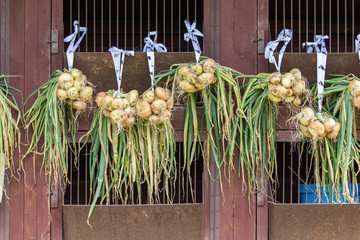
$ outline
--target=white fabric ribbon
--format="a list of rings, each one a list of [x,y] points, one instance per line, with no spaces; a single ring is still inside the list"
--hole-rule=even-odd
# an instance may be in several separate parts
[[[197,36],[203,37],[203,35],[200,31],[196,29],[196,19],[190,26],[190,22],[187,20],[184,21],[188,32],[184,34],[184,40],[188,42],[191,39],[194,51],[195,52],[196,62],[199,62],[199,59],[201,54],[201,50],[199,42]]]
[[[288,29],[283,29],[279,34],[276,40],[272,41],[270,41],[267,45],[265,49],[265,59],[269,59],[269,62],[274,64],[278,72],[280,72],[281,64],[284,52],[293,35],[293,31]],[[275,49],[277,48],[280,42],[284,42],[283,46],[279,52],[279,56],[278,63],[276,61],[274,54]]]
[[[144,40],[145,46],[144,44],[143,52],[146,52],[148,61],[150,75],[151,81],[151,87],[154,83],[154,74],[155,68],[154,70],[155,62],[154,51],[161,52],[167,52],[167,48],[162,44],[160,43],[156,43],[157,37],[157,31],[151,31],[153,32],[149,32],[148,35]],[[151,36],[154,36],[154,40],[151,39]]]
[[[68,65],[68,70],[70,71],[73,67],[74,53],[85,35],[87,31],[87,28],[85,27],[79,27],[79,23],[76,19],[73,24],[74,26],[74,33],[71,34],[64,39],[64,42],[70,42],[70,43],[66,52]],[[75,42],[77,36],[79,32],[83,32],[83,33],[80,37],[76,43]]]
[[[327,58],[327,51],[325,43],[325,39],[329,39],[330,38],[326,35],[324,36],[320,35],[316,35],[314,38],[314,42],[306,42],[302,44],[303,47],[307,47],[307,53],[311,53],[315,50],[317,54],[317,84],[319,101],[318,102],[319,113],[321,114],[322,110],[323,95],[324,89],[325,74]],[[321,45],[321,48],[319,48],[319,45]]]
[[[126,51],[122,49],[118,49],[118,48],[113,46],[109,50],[110,54],[111,53],[114,64],[115,71],[116,75],[118,88],[117,91],[114,92],[114,96],[120,93],[121,84],[122,80],[122,74],[124,62],[125,55],[130,56],[134,56],[134,51]]]
[[[355,40],[355,52],[358,53],[359,60],[360,62],[360,34],[358,34]]]

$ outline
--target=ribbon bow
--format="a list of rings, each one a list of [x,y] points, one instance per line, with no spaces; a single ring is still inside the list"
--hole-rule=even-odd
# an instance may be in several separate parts
[[[122,74],[124,61],[125,55],[130,56],[134,56],[134,51],[126,51],[122,49],[118,49],[118,48],[113,46],[113,47],[110,48],[109,51],[111,54],[113,59],[116,76],[117,78],[118,90],[114,92],[114,96],[119,93],[120,93],[120,89],[122,78]]]
[[[74,33],[71,34],[64,39],[64,42],[70,42],[70,43],[66,52],[68,65],[68,70],[71,70],[73,67],[74,53],[85,35],[87,31],[87,27],[79,27],[79,23],[76,19],[73,24],[74,26]],[[75,44],[76,36],[77,36],[79,32],[83,32],[83,33],[80,37],[76,43]]]
[[[274,63],[276,68],[279,73],[280,71],[281,64],[283,56],[283,55],[288,44],[292,38],[293,34],[293,31],[288,29],[283,29],[279,34],[276,40],[272,41],[270,41],[267,45],[265,49],[265,59],[269,59],[270,64],[271,63]],[[279,56],[278,63],[276,63],[276,60],[274,54],[275,49],[277,48],[280,42],[284,42],[284,43],[280,51],[279,52]]]
[[[160,52],[167,52],[167,48],[162,44],[160,43],[156,43],[157,37],[157,31],[151,31],[153,32],[149,32],[147,37],[145,38],[144,39],[145,45],[143,49],[143,52],[146,52],[148,61],[149,69],[151,80],[151,86],[153,86],[154,82],[154,71],[155,60],[154,53],[155,51]],[[154,36],[154,40],[151,39],[151,36]]]
[[[312,53],[315,48],[317,55],[317,84],[319,101],[318,104],[319,113],[321,114],[322,110],[323,95],[322,95],[324,91],[324,86],[325,74],[327,58],[327,51],[325,43],[325,39],[329,39],[330,38],[326,35],[324,36],[320,35],[316,35],[314,38],[314,42],[306,42],[302,44],[303,47],[307,47],[307,51],[308,53]],[[321,45],[321,48],[319,48],[319,45]]]
[[[355,52],[358,53],[359,59],[360,62],[360,34],[358,34],[355,40]]]
[[[201,54],[201,50],[199,42],[197,36],[203,37],[203,35],[200,31],[196,29],[196,19],[190,26],[190,22],[187,20],[184,21],[188,32],[184,34],[184,40],[188,42],[191,39],[195,54],[196,60],[196,62],[199,62],[200,54]]]

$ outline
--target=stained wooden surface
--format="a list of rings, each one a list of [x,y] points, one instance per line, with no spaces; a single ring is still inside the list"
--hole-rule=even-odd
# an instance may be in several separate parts
[[[24,96],[28,96],[32,92],[39,86],[48,80],[50,67],[50,47],[48,43],[50,39],[50,13],[51,2],[46,0],[37,0],[21,1],[15,0],[10,2],[10,74],[21,76],[13,80],[12,85],[22,91]],[[48,196],[48,189],[45,180],[44,169],[41,168],[41,157],[36,156],[34,163],[31,155],[24,160],[24,169],[27,174],[25,177],[21,170],[17,172],[19,181],[13,180],[10,185],[10,239],[50,239],[50,234]],[[17,155],[18,151],[15,151],[15,167],[19,166],[20,157]],[[22,142],[27,143],[24,132],[22,129]],[[17,99],[21,106],[22,100],[21,96],[17,95]],[[26,147],[22,146],[21,153],[24,153]],[[36,175],[32,174],[35,166]]]
[[[269,209],[269,240],[286,240],[290,239],[294,240],[321,239],[359,239],[360,233],[360,229],[358,225],[358,220],[360,213],[360,204],[292,204],[270,204]]]
[[[63,206],[64,218],[64,235],[65,239],[75,239],[79,240],[83,239],[90,240],[124,239],[139,240],[145,239],[150,240],[154,239],[158,240],[177,239],[182,240],[186,239],[197,240],[202,240],[203,216],[203,204],[175,205],[152,205],[124,206],[96,206],[90,219],[91,228],[86,222],[89,210],[88,206]]]
[[[74,67],[79,68],[87,77],[89,81],[96,85],[96,92],[105,91],[112,89],[117,89],[116,75],[115,74],[114,65],[110,52],[104,53],[76,53],[74,59]],[[135,56],[125,56],[124,63],[121,87],[127,92],[134,89],[138,90],[140,94],[147,90],[151,85],[150,76],[148,66],[147,56],[146,53],[135,53]],[[173,63],[181,63],[194,62],[195,60],[194,53],[189,52],[187,53],[155,53],[155,72],[156,74],[163,70],[168,70]],[[64,66],[67,67],[66,54],[64,54]]]

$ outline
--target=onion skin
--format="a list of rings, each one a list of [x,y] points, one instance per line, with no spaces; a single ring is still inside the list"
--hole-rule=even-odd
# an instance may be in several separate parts
[[[184,80],[180,82],[179,83],[180,88],[187,92],[192,93],[197,91],[196,87],[192,84],[185,80]]]
[[[288,97],[287,97],[283,100],[287,103],[289,103],[293,102],[294,98],[295,100],[295,96],[290,96]]]
[[[58,89],[57,90],[57,95],[58,99],[63,100],[69,99],[68,98],[67,91],[60,88]]]
[[[281,85],[277,85],[273,90],[272,93],[273,95],[281,98],[285,98],[288,92],[286,88],[285,87]]]
[[[299,81],[296,81],[293,85],[292,87],[293,93],[296,97],[297,96],[302,95],[300,94],[304,93],[305,89],[306,89],[306,85],[305,81],[301,81],[303,80]]]
[[[90,87],[89,86],[85,86],[80,92],[80,99],[84,101],[88,101],[90,98],[91,100],[91,98],[93,94],[93,89]]]
[[[107,117],[110,117],[110,112],[109,111],[104,109],[105,110],[102,110],[103,115]]]
[[[197,82],[198,82],[198,77],[194,74],[191,73],[185,78],[189,83],[194,84]]]
[[[109,95],[107,95],[103,97],[102,100],[102,107],[108,109],[111,107],[112,103],[112,102],[114,99],[115,98]]]
[[[193,63],[190,68],[190,72],[198,76],[199,75],[203,72],[203,69],[201,64],[197,63]]]
[[[159,117],[155,115],[151,115],[153,116],[149,117],[148,121],[153,124],[160,124],[161,122]]]
[[[354,106],[358,109],[360,109],[360,96],[357,96],[353,101]]]
[[[87,106],[86,102],[79,100],[77,101],[73,101],[72,103],[72,107],[77,110],[85,110]]]
[[[127,114],[122,110],[118,109],[114,110],[110,113],[110,118],[117,123],[121,122],[126,121],[128,117],[127,118]]]
[[[280,84],[282,77],[281,73],[279,72],[275,72],[271,74],[270,74],[267,79],[268,79],[268,81],[275,85]]]
[[[149,103],[143,100],[141,100],[136,103],[135,108],[136,113],[140,118],[145,119],[149,118],[151,115],[151,107]]]
[[[58,77],[58,81],[59,87],[65,90],[66,90],[73,86],[74,82],[74,80],[71,74],[69,73],[63,73]]]
[[[330,139],[335,139],[337,136],[340,130],[341,126],[339,122],[336,122],[335,126],[332,132],[327,133],[327,137]]]
[[[310,133],[314,138],[323,137],[326,135],[325,128],[323,124],[319,121],[315,120],[317,121],[312,121],[309,125],[309,131]]]
[[[137,90],[133,90],[131,91],[127,94],[127,98],[129,102],[130,105],[134,105],[138,100],[139,99],[139,95]]]
[[[197,90],[201,90],[205,89],[208,85],[209,84],[205,84],[195,83],[195,86]]]
[[[290,72],[294,77],[296,81],[301,81],[302,79],[302,75],[300,70],[296,68],[292,68],[294,69],[290,70]]]
[[[216,76],[214,75],[213,74],[213,79],[211,83],[209,84],[215,84],[217,81],[218,80]]]
[[[151,105],[151,109],[155,114],[159,114],[168,107],[167,106],[167,105],[165,101],[161,99],[158,99],[154,101]]]
[[[167,105],[167,107],[170,111],[173,107],[174,105],[174,99],[175,98],[171,97],[166,101]]]
[[[104,96],[105,98],[106,94],[105,92],[102,92],[98,93],[98,94],[95,101],[96,101],[98,107],[101,108],[102,106],[102,100]]]
[[[202,65],[203,69],[204,72],[207,73],[214,73],[216,69],[216,63],[213,59],[209,58],[205,60]]]
[[[78,78],[82,75],[83,75],[81,71],[80,70],[76,68],[72,68],[70,72],[70,73],[74,79]]]
[[[325,131],[328,132],[332,132],[334,130],[336,123],[336,121],[335,120],[331,118],[327,118],[323,123],[325,128]]]
[[[282,76],[281,83],[285,88],[290,88],[293,84],[295,81],[295,80],[294,76],[290,73],[286,73]]]
[[[149,103],[152,103],[155,99],[155,95],[153,91],[149,90],[142,96],[142,99]]]
[[[300,119],[299,119],[301,124],[305,126],[309,126],[309,125],[314,118],[315,118],[315,114],[313,110],[310,108],[306,107],[302,109],[300,113],[301,115]]]
[[[359,96],[360,94],[360,81],[354,80],[352,80],[349,84],[347,88],[348,88],[352,96]]]
[[[281,99],[283,98],[278,97],[274,95],[270,92],[268,94],[268,98],[273,102],[278,103],[283,100]]]
[[[268,86],[268,90],[271,92],[273,92],[277,85],[275,84],[270,83]]]
[[[124,102],[122,98],[114,98],[111,103],[111,107],[114,109],[124,109],[126,107]]]
[[[74,82],[73,86],[80,92],[85,86],[86,85],[84,81],[79,78],[76,78],[74,81]]]
[[[79,98],[79,94],[78,90],[74,87],[72,87],[68,89],[67,92],[68,96],[71,100],[75,100],[75,99]]]
[[[186,66],[180,66],[177,71],[178,74],[184,77],[188,76],[191,72],[190,73],[190,68]]]
[[[310,132],[309,131],[308,127],[304,126],[300,124],[300,129],[303,135],[308,138],[312,138],[312,136]]]
[[[198,80],[197,82],[201,84],[210,85],[213,80],[214,79],[212,79],[214,75],[211,73],[202,73],[202,74],[198,76],[197,80]]]
[[[302,102],[301,100],[297,95],[293,101],[294,106],[298,107],[299,106],[303,103]]]
[[[135,117],[129,117],[125,122],[124,126],[130,126],[134,124],[135,124],[136,120]]]
[[[155,95],[160,99],[167,100],[166,98],[167,96],[166,91],[165,89],[161,87],[157,87],[156,89],[155,87]]]
[[[124,110],[126,114],[130,117],[131,117],[135,116],[136,112],[134,108],[129,106],[130,107],[125,108]]]

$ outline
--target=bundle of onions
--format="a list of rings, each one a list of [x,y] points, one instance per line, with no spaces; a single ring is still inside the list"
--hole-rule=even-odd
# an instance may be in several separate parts
[[[136,105],[136,113],[139,119],[137,128],[138,128],[139,149],[142,154],[142,163],[144,177],[148,187],[148,198],[151,204],[160,202],[160,189],[159,185],[162,181],[168,202],[172,202],[172,198],[169,187],[172,181],[176,179],[175,151],[176,147],[174,139],[174,131],[170,120],[172,113],[171,113],[174,103],[173,97],[168,89],[160,87],[156,87],[154,91],[150,89],[146,91]],[[165,177],[160,178],[162,175]]]
[[[20,119],[20,111],[17,104],[13,94],[9,91],[12,90],[20,92],[20,91],[12,87],[8,86],[6,79],[7,76],[1,75],[0,78],[2,82],[0,82],[0,104],[1,102],[0,113],[1,118],[0,125],[0,133],[1,137],[0,146],[0,202],[2,201],[3,191],[5,188],[5,177],[8,172],[11,178],[13,175],[13,171],[14,165],[12,161],[13,159],[14,148],[15,148],[17,142],[20,142],[20,132],[18,126]],[[12,114],[12,110],[15,110],[18,118],[14,118]]]
[[[113,95],[114,91],[111,90],[107,92],[101,92],[97,95],[96,100],[97,105],[101,110],[102,114],[109,118],[111,121],[113,123],[120,127],[126,127],[134,125],[136,120],[135,117],[135,106],[139,99],[139,95],[137,90],[133,90],[126,94],[122,93]]]
[[[299,69],[295,68],[289,72],[282,75],[280,72],[275,72],[271,74],[267,77],[267,81],[269,82],[268,87],[269,93],[268,91],[268,96],[271,101],[275,103],[283,102],[298,107],[302,104],[302,97],[308,92],[307,87],[307,81],[302,75]]]
[[[87,81],[87,77],[78,69],[74,68],[69,72],[65,72],[61,74],[58,78],[58,88],[56,93],[59,100],[65,101],[76,110],[83,111],[87,108],[87,103],[91,101],[91,98],[93,94],[93,90],[92,85]]]
[[[76,120],[78,116],[86,107],[86,101],[89,101],[93,92],[91,87],[86,86],[86,77],[78,70],[74,68],[70,72],[55,71],[50,77],[48,81],[32,93],[25,101],[24,105],[31,100],[33,96],[37,96],[32,106],[25,112],[26,130],[33,129],[33,134],[28,148],[22,159],[32,153],[43,155],[43,164],[49,185],[53,179],[57,187],[59,182],[63,182],[64,189],[68,182],[68,146],[77,157],[77,147],[76,140],[77,124]],[[84,84],[74,83],[79,81]],[[72,143],[68,140],[71,139]]]
[[[360,79],[351,74],[346,76],[340,75],[335,78],[329,80],[325,80],[325,87],[323,95],[325,100],[325,105],[328,111],[339,120],[339,123],[341,127],[337,137],[337,141],[328,143],[327,138],[324,138],[325,148],[321,148],[327,155],[323,156],[320,151],[318,154],[321,162],[324,160],[328,162],[328,166],[326,167],[322,165],[323,171],[327,171],[329,173],[326,179],[318,177],[317,181],[317,187],[320,188],[320,183],[327,183],[330,192],[330,196],[333,201],[345,201],[354,202],[355,197],[354,192],[349,189],[349,181],[355,189],[357,181],[357,170],[360,166],[360,147],[356,139],[356,127],[355,112],[358,107],[357,105],[358,89]],[[341,187],[343,191],[339,191]]]
[[[326,137],[330,139],[336,139],[339,133],[341,125],[335,119],[331,117],[327,117],[326,115],[316,115],[313,109],[309,107],[304,107],[296,117],[299,119],[299,129],[303,137],[316,141],[322,139]]]
[[[240,116],[238,114],[241,100],[240,89],[237,79],[242,74],[233,69],[217,64],[212,58],[200,57],[201,63],[190,63],[174,64],[169,70],[159,74],[155,77],[157,82],[164,78],[167,78],[166,84],[172,87],[172,94],[175,100],[183,100],[185,105],[184,110],[184,146],[183,150],[186,170],[190,173],[190,167],[195,158],[197,150],[197,146],[201,146],[201,152],[206,162],[207,167],[209,167],[210,151],[214,158],[218,171],[220,185],[222,188],[222,173],[221,169],[224,163],[228,168],[228,172],[234,168],[233,159],[235,147],[235,139]],[[203,101],[203,118],[206,129],[202,128],[206,133],[206,138],[204,148],[199,144],[201,133],[199,129],[200,121],[198,120],[197,107],[199,101]]]

